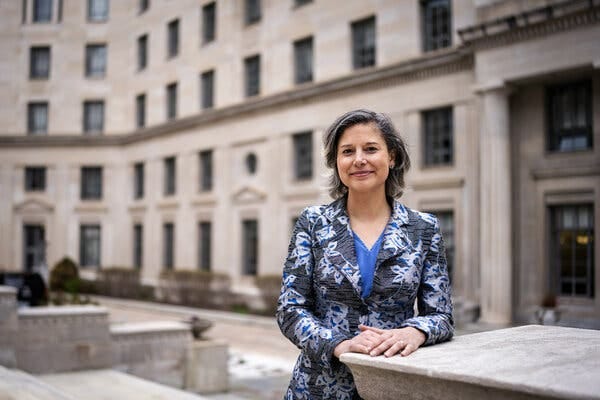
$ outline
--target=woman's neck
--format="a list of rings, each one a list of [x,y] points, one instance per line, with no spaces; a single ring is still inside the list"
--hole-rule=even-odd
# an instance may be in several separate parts
[[[391,214],[391,208],[386,199],[385,192],[380,194],[367,193],[363,194],[349,193],[346,206],[348,214],[352,220],[353,219],[362,221],[375,220],[382,218],[388,219]]]

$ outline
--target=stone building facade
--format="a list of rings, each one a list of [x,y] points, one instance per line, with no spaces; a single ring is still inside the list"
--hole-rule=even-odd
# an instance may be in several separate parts
[[[327,202],[327,170],[323,164],[321,136],[335,117],[352,108],[366,107],[389,114],[408,142],[413,163],[403,201],[411,207],[436,213],[444,229],[455,299],[488,323],[530,322],[535,308],[549,295],[557,297],[565,324],[600,327],[599,274],[594,266],[599,247],[595,237],[600,199],[600,2],[595,0],[409,0],[346,1],[326,0],[125,0],[27,0],[0,2],[0,269],[24,270],[46,261],[50,266],[66,254],[79,262],[83,275],[93,278],[98,268],[117,266],[140,268],[144,283],[155,285],[162,269],[205,269],[230,275],[235,293],[257,295],[256,276],[280,274],[294,220],[305,206]]]

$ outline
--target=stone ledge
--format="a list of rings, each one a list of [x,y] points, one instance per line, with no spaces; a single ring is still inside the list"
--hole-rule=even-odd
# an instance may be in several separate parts
[[[467,400],[484,398],[490,400],[507,398],[516,399],[600,399],[600,362],[600,331],[550,326],[527,325],[522,327],[505,329],[456,337],[450,342],[420,349],[409,357],[370,357],[366,355],[348,353],[341,356],[341,361],[348,365],[352,371],[360,394],[365,400],[420,399],[438,398]]]
[[[106,308],[97,306],[50,306],[48,307],[41,307],[23,308],[18,310],[19,317],[39,317],[70,316],[78,316],[101,315],[108,315],[108,311]]]
[[[147,322],[127,323],[111,324],[110,329],[111,335],[122,335],[146,333],[180,332],[189,333],[190,329],[189,325],[180,322],[172,321],[149,321]]]

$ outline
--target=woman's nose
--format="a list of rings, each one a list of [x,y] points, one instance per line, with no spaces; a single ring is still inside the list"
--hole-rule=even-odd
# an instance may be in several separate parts
[[[366,163],[366,161],[362,153],[361,152],[357,152],[356,155],[354,162],[355,162],[355,165],[360,166]]]

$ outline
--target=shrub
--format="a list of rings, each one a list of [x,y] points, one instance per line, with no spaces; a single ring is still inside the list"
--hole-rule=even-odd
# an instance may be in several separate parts
[[[74,261],[67,257],[65,257],[57,263],[52,269],[50,275],[50,289],[53,291],[65,291],[71,293],[77,293],[80,284],[79,279],[78,268]]]
[[[277,274],[271,275],[261,275],[256,277],[256,285],[259,289],[261,293],[261,296],[265,306],[264,313],[268,315],[274,315],[277,307],[277,303],[281,289],[282,280],[282,276]]]
[[[166,270],[161,272],[158,285],[157,296],[159,300],[171,303],[203,307],[218,308],[224,308],[228,304],[230,281],[227,275],[207,271],[195,270]]]

